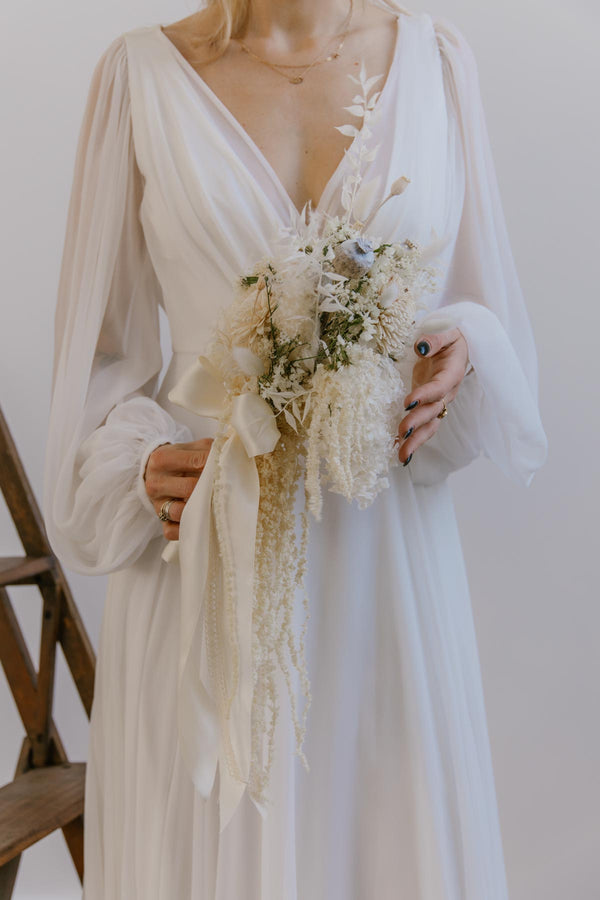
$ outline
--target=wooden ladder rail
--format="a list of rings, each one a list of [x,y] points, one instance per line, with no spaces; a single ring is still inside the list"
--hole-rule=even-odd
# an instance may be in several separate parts
[[[12,894],[22,850],[57,828],[61,828],[79,877],[83,881],[83,807],[85,768],[84,763],[70,763],[52,717],[56,650],[59,641],[86,713],[90,717],[94,690],[95,654],[61,567],[48,542],[42,516],[3,414],[0,408],[0,487],[24,549],[26,556],[0,559],[0,659],[26,733],[12,783],[0,789],[0,900],[9,900]],[[39,668],[36,672],[8,595],[7,586],[35,583],[42,595],[42,619]]]

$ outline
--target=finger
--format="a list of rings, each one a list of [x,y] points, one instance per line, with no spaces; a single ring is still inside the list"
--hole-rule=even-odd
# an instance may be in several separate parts
[[[444,398],[454,398],[464,377],[464,367],[458,356],[449,351],[442,351],[451,353],[439,366],[431,378],[415,386],[406,396],[404,402],[405,409],[409,410],[415,406],[439,401]],[[420,365],[416,363],[415,370]]]
[[[456,341],[462,335],[458,328],[453,328],[448,330],[432,334],[422,334],[414,344],[414,351],[420,358],[426,356],[432,356]]]
[[[433,378],[421,385],[419,385],[407,394],[404,401],[405,410],[410,411],[428,404],[439,402],[450,395],[455,396],[461,380],[459,376],[451,369],[446,369],[436,374]]]
[[[204,468],[211,448],[202,447],[181,449],[181,445],[161,445],[151,455],[148,466],[147,471],[155,471],[166,473],[197,474]]]
[[[171,523],[163,523],[163,531],[164,537],[168,540],[179,540],[179,524]]]
[[[146,482],[146,490],[151,500],[154,501],[159,499],[162,501],[173,498],[183,500],[188,500],[197,483],[199,477],[180,477],[168,475],[164,475],[155,472],[151,472],[147,475]]]
[[[399,424],[398,431],[398,437],[400,441],[405,441],[415,432],[433,419],[436,419],[444,407],[444,401],[440,400],[430,403],[420,405],[403,418]]]
[[[452,401],[453,401],[458,393],[460,387],[460,383],[451,388],[445,396],[444,399],[447,405]]]
[[[185,504],[183,500],[177,500],[171,504],[168,510],[169,517],[173,522],[180,523],[181,517]],[[155,508],[157,515],[159,515],[164,502],[169,498],[161,498],[153,500],[153,504]]]
[[[184,442],[173,445],[181,449],[189,450],[193,450],[197,449],[202,450],[209,450],[214,440],[213,438],[203,438],[195,441],[189,442]]]
[[[442,420],[435,417],[433,419],[417,429],[408,439],[401,444],[398,453],[401,462],[406,463],[417,449],[434,435],[440,426]]]

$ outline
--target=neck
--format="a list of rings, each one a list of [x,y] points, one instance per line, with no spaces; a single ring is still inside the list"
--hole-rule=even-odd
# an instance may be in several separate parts
[[[341,29],[350,11],[350,0],[295,0],[289,3],[283,3],[279,0],[251,0],[247,26],[243,37],[252,41],[255,47],[259,42],[275,52],[279,51],[291,53],[310,49],[322,42],[324,37],[337,34]],[[353,0],[353,18],[356,13],[361,0]]]

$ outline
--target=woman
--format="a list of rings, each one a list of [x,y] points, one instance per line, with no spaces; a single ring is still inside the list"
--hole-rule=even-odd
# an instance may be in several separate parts
[[[174,26],[138,28],[114,40],[96,67],[79,144],[57,307],[55,371],[45,482],[45,515],[51,542],[66,565],[87,574],[110,573],[98,658],[86,787],[84,900],[387,900],[506,900],[507,890],[477,650],[469,594],[447,475],[484,453],[516,481],[527,485],[546,456],[546,438],[538,416],[535,348],[505,229],[471,50],[453,24],[382,1],[355,9],[341,1],[211,0],[207,8]],[[340,188],[349,140],[334,129],[355,91],[347,76],[364,58],[367,74],[384,73],[376,138],[381,145],[368,176],[380,178],[379,201],[399,173],[411,179],[400,204],[386,203],[376,215],[376,230],[390,241],[408,237],[426,245],[437,234],[443,277],[420,322],[405,413],[398,425],[400,467],[393,468],[389,486],[366,511],[326,492],[322,520],[311,525],[306,579],[311,606],[305,652],[313,690],[304,746],[309,772],[293,756],[293,723],[283,707],[278,726],[268,811],[223,766],[223,751],[201,716],[202,648],[187,682],[181,675],[180,645],[186,641],[179,568],[162,560],[209,456],[216,423],[172,404],[167,394],[205,346],[238,274],[268,251],[279,229],[299,221],[305,201],[332,214],[340,211]],[[174,356],[162,381],[158,309],[168,317]],[[203,754],[213,739],[217,765],[202,769]]]

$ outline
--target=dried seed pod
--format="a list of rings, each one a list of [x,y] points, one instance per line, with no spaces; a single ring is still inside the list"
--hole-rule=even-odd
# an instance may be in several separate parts
[[[333,268],[337,273],[349,278],[358,278],[365,274],[369,271],[375,259],[374,249],[371,243],[363,238],[345,240],[335,247],[335,258],[333,262]]]

